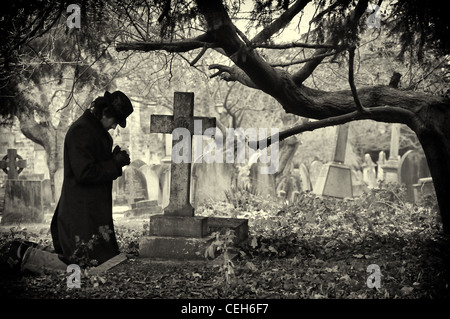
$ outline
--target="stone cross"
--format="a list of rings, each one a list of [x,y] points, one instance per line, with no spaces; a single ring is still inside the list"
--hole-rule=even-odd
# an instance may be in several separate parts
[[[8,179],[18,179],[18,176],[22,170],[26,167],[26,160],[23,160],[21,156],[17,154],[17,150],[15,149],[8,149],[7,154],[0,162],[0,167],[4,172],[8,174]]]
[[[344,123],[346,124],[340,125],[338,126],[337,131],[337,135],[335,148],[333,162],[340,163],[344,163],[345,159],[346,150],[347,142],[348,137],[349,123]]]
[[[216,118],[194,117],[193,113],[194,109],[194,94],[189,92],[174,92],[174,105],[173,116],[165,115],[151,115],[150,124],[150,133],[160,133],[171,134],[177,128],[184,128],[189,131],[191,138],[191,147],[192,145],[192,135],[202,135],[206,129],[216,127]],[[169,205],[164,210],[164,215],[169,216],[194,216],[194,209],[190,203],[191,161],[178,163],[174,161],[175,152],[172,152],[171,176],[170,185],[170,192]],[[194,120],[202,120],[202,131],[194,131]],[[188,159],[192,159],[192,149],[189,149]]]

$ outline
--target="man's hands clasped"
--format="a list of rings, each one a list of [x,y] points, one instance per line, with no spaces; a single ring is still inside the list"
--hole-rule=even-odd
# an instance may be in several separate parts
[[[122,167],[130,164],[130,159],[129,155],[125,150],[121,150],[119,146],[117,145],[114,149],[112,153],[113,159],[118,167]]]

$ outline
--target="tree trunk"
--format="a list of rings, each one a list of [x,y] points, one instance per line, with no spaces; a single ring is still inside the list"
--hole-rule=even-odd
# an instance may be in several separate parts
[[[43,123],[38,123],[35,121],[33,113],[29,114],[24,113],[19,116],[20,126],[21,131],[25,137],[42,146],[46,152],[47,156],[47,165],[49,170],[49,174],[51,189],[52,197],[51,201],[54,202],[55,198],[55,193],[54,176],[57,169],[57,165],[56,156],[57,152],[56,147],[56,129],[49,122]]]
[[[450,234],[450,198],[449,194],[450,186],[450,127],[449,123],[450,115],[450,105],[446,105],[445,107],[428,110],[423,117],[423,126],[417,127],[411,127],[417,135],[420,142],[425,153],[432,178],[436,194],[442,220],[444,233]]]

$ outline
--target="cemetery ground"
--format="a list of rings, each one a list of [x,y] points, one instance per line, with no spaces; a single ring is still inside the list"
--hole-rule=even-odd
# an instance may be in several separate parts
[[[46,213],[46,224],[1,226],[1,298],[33,298],[64,299],[93,298],[106,299],[115,298],[190,299],[215,298],[264,299],[314,299],[321,298],[375,299],[420,298],[433,299],[450,297],[450,238],[443,236],[435,198],[429,196],[414,204],[405,201],[405,189],[394,185],[385,185],[378,189],[374,189],[358,198],[346,199],[321,198],[309,192],[301,194],[294,202],[278,201],[256,195],[246,187],[227,193],[228,202],[207,202],[196,208],[196,215],[241,217],[249,219],[249,240],[238,248],[236,258],[230,259],[223,255],[215,260],[183,261],[167,261],[144,259],[137,256],[139,238],[148,231],[149,217],[130,219],[115,213],[115,225],[120,248],[128,254],[128,259],[105,273],[90,276],[88,271],[82,273],[81,288],[67,288],[67,273],[32,274],[12,272],[6,263],[5,254],[12,239],[25,239],[40,243],[41,247],[52,244],[48,228],[53,212]],[[368,288],[367,279],[370,274],[366,268],[372,264],[379,265],[381,274],[380,288]],[[217,235],[213,244],[217,248],[228,249],[231,235],[229,231]],[[207,254],[220,253],[220,249],[211,248]]]

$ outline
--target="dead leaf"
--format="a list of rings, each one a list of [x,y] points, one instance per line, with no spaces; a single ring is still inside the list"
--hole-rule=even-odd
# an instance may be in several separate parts
[[[401,293],[402,291],[403,296],[406,296],[410,294],[414,289],[413,287],[405,286],[401,288]]]

